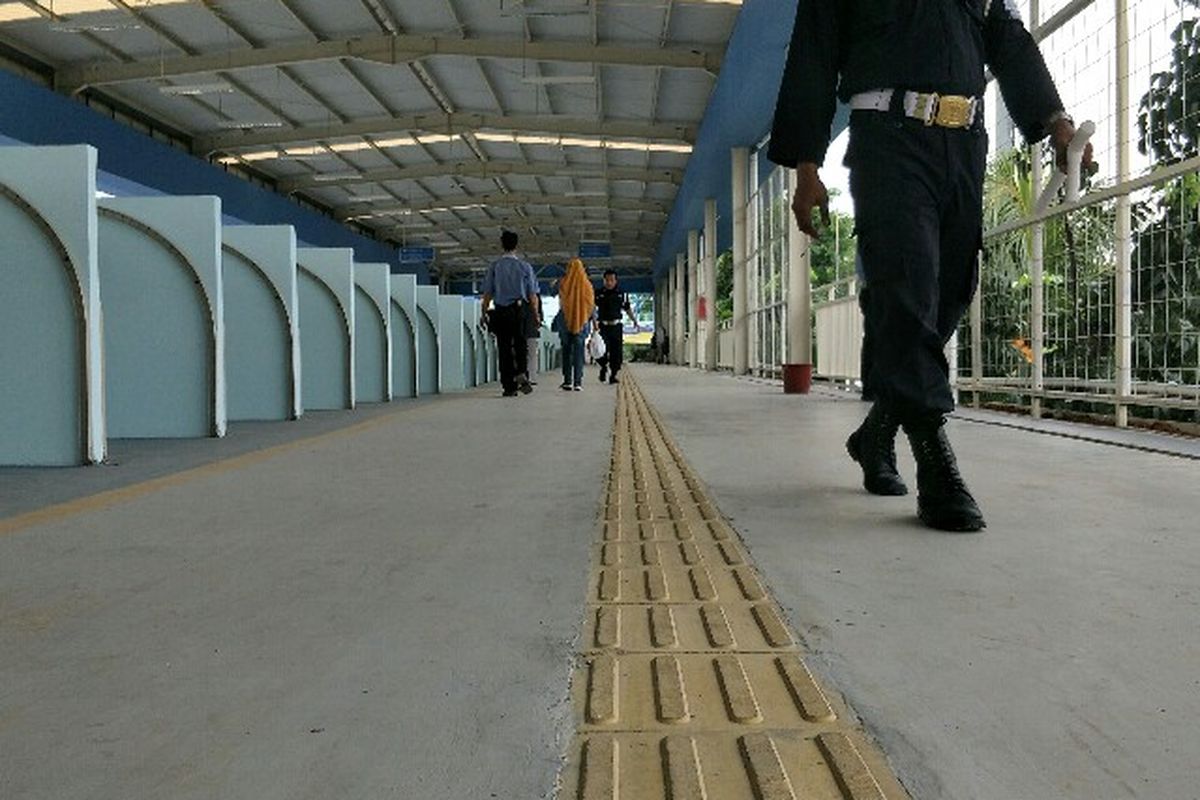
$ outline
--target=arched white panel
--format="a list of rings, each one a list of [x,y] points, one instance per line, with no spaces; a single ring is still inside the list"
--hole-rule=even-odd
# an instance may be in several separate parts
[[[421,352],[420,339],[420,322],[418,318],[416,276],[409,274],[390,275],[391,295],[394,309],[398,308],[402,316],[392,313],[393,373],[393,396],[410,397],[418,396],[420,389]],[[408,341],[402,341],[402,331],[398,333],[396,325],[401,319],[407,325]]]
[[[302,282],[301,311],[300,317],[301,331],[303,389],[306,409],[354,408],[356,401],[355,319],[356,315],[353,251],[347,248],[297,248],[297,259],[300,270],[319,283],[334,297],[341,320],[343,354],[326,358],[307,352],[308,346],[305,294]],[[336,380],[341,380],[345,387],[336,395],[341,398],[338,405],[332,405],[335,395],[330,386]],[[332,344],[327,335],[318,344],[323,348],[330,348]],[[318,296],[311,284],[306,294],[311,300]],[[319,385],[310,395],[308,385],[310,378]],[[322,374],[310,376],[309,367]],[[325,306],[316,303],[315,308],[324,310]],[[328,329],[328,324],[322,324],[321,329]],[[309,404],[310,397],[317,405]]]
[[[326,284],[305,269],[300,268],[298,282],[301,326],[302,382],[303,403],[305,410],[323,410],[346,409],[352,407],[349,387],[350,363],[350,338],[344,313],[336,296]]]
[[[106,406],[109,434],[113,438],[162,438],[220,436],[225,433],[225,404],[222,295],[219,235],[220,199],[213,197],[112,198],[99,202],[99,269],[104,316]]]
[[[439,392],[439,365],[440,351],[435,324],[422,306],[417,313],[418,325],[417,341],[419,345],[418,356],[418,364],[419,392],[421,396],[436,394]]]
[[[468,324],[463,322],[463,343],[462,364],[464,387],[471,388],[477,385],[475,370],[476,358],[474,337]]]
[[[287,311],[273,284],[259,265],[240,251],[226,245],[224,249],[227,402],[229,419],[275,421],[293,418],[292,342]]]
[[[103,461],[107,445],[103,395],[101,309],[98,278],[95,186],[96,150],[87,146],[49,147],[0,147],[0,186],[6,197],[0,200],[0,236],[5,245],[0,250],[0,465],[63,466]]]
[[[360,287],[356,287],[356,347],[355,351],[356,365],[357,402],[386,402],[390,371],[387,356],[389,350],[388,335],[384,321],[378,312],[371,297]]]
[[[266,226],[238,225],[224,228],[222,234],[224,243],[254,263],[271,283],[287,317],[289,344],[290,418],[299,418],[303,412],[301,387],[302,383],[297,272],[297,247],[295,230],[289,225]]]
[[[439,296],[439,321],[438,325],[441,365],[441,392],[458,392],[465,389],[463,362],[464,345],[463,306],[461,296]]]
[[[85,453],[84,329],[81,296],[75,275],[57,236],[37,211],[0,183],[0,236],[5,244],[0,250],[0,421],[0,464],[29,466],[76,465],[83,462]]]
[[[423,319],[418,335],[419,346],[420,394],[435,394],[442,391],[442,367],[439,323],[440,319],[439,295],[436,287],[426,286],[416,286],[417,305]]]
[[[355,284],[359,292],[356,304],[356,377],[359,402],[389,402],[392,398],[392,354],[390,301],[390,267],[385,263],[356,263],[354,267]]]
[[[399,398],[411,398],[417,396],[417,355],[415,346],[414,327],[408,314],[396,299],[390,303],[392,351],[392,368],[393,396]]]

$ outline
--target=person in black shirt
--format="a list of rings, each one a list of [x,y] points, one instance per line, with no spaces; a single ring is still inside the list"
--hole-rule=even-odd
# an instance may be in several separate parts
[[[828,225],[828,194],[819,176],[838,97],[851,107],[850,140],[846,156],[855,208],[857,237],[870,292],[865,301],[865,327],[871,342],[870,374],[863,377],[877,398],[863,425],[848,438],[847,450],[863,469],[865,489],[875,494],[898,495],[908,492],[895,467],[894,438],[902,424],[917,461],[918,515],[929,527],[970,532],[985,527],[983,516],[960,475],[942,423],[954,406],[944,347],[958,325],[976,289],[982,234],[982,187],[987,149],[981,96],[986,88],[985,67],[996,77],[1008,109],[1027,141],[1036,142],[1049,135],[1060,167],[1065,169],[1067,146],[1075,133],[1040,53],[1011,0],[800,0],[776,110],[768,155],[775,163],[798,169],[798,182],[792,205],[800,230],[815,237],[814,208]],[[1090,166],[1090,147],[1083,160]]]
[[[610,384],[618,384],[618,374],[621,368],[623,359],[623,325],[622,312],[628,315],[637,330],[640,329],[626,294],[618,288],[617,276],[613,270],[607,270],[603,276],[603,288],[596,293],[595,300],[600,333],[605,343],[606,349],[605,355],[596,361],[600,366],[599,381],[603,383],[607,377]]]

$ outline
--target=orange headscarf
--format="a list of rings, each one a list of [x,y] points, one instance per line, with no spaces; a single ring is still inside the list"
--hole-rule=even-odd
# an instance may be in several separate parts
[[[559,286],[559,299],[567,330],[572,334],[578,334],[592,315],[595,300],[593,287],[586,274],[582,260],[574,258],[567,263],[567,271]]]

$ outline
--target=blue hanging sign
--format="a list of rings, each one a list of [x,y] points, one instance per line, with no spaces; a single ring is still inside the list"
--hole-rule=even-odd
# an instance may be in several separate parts
[[[612,247],[610,242],[581,242],[579,246],[579,258],[584,259],[612,258]]]
[[[435,249],[431,247],[412,247],[400,247],[400,262],[411,264],[416,263],[420,264],[433,262],[435,258]]]

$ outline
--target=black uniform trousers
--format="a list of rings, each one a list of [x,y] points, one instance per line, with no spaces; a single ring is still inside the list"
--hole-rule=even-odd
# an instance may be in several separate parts
[[[982,187],[988,140],[983,128],[950,129],[926,125],[893,112],[853,111],[846,160],[855,207],[857,238],[870,291],[864,300],[865,326],[870,349],[864,384],[904,422],[925,420],[954,410],[944,348],[968,308],[978,282],[978,259],[982,241]]]
[[[497,340],[498,352],[498,364],[503,391],[510,393],[516,391],[519,377],[527,374],[527,359],[528,351],[525,333],[526,329],[524,303],[518,302],[507,306],[497,306],[490,314],[489,325]]]
[[[609,380],[615,380],[623,362],[623,324],[606,324],[602,321],[599,325],[599,330],[606,347],[606,355],[596,360],[600,366],[607,368],[609,375]]]

